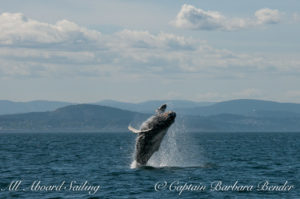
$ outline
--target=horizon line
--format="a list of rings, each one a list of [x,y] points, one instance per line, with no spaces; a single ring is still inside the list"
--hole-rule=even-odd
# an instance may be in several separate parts
[[[231,99],[226,99],[218,101],[208,101],[210,100],[203,101],[199,101],[187,99],[154,99],[138,101],[124,101],[112,99],[103,99],[98,101],[88,102],[78,102],[63,100],[58,100],[40,99],[36,99],[25,101],[21,101],[5,99],[0,99],[0,103],[2,101],[6,101],[16,103],[22,103],[41,102],[58,102],[62,103],[79,104],[89,104],[100,103],[106,101],[110,101],[124,103],[138,104],[147,102],[156,101],[165,101],[167,104],[167,101],[184,101],[198,103],[218,103],[232,101],[244,100],[263,101],[268,102],[283,103],[287,103],[300,104],[300,102],[283,101],[271,99],[267,99],[249,98],[233,98]]]

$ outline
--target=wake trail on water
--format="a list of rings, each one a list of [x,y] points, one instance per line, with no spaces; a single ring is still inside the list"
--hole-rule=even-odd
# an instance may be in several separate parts
[[[187,132],[184,123],[184,119],[178,119],[174,124],[168,131],[164,138],[158,151],[154,153],[148,162],[146,166],[149,167],[161,168],[162,167],[203,167],[204,163],[204,157],[202,153],[203,151],[200,146],[196,139],[193,138],[193,134]],[[137,162],[134,159],[129,168],[138,168],[139,166]]]

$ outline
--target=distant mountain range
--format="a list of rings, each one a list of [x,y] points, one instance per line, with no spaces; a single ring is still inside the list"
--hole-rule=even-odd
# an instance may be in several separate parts
[[[93,104],[117,108],[134,112],[146,113],[150,114],[154,113],[155,109],[166,102],[169,110],[173,110],[182,115],[205,116],[224,114],[234,114],[248,116],[262,117],[269,116],[275,117],[276,116],[292,116],[300,114],[300,104],[294,103],[281,103],[270,101],[241,99],[239,100],[233,100],[215,103],[213,102],[197,102],[185,100],[155,100],[138,103],[130,103],[111,100],[105,100],[89,104]],[[4,100],[0,100],[0,115],[9,114],[33,112],[52,111],[62,107],[74,104],[69,102],[49,101],[43,101],[43,100],[27,102],[16,102]]]
[[[105,100],[93,103],[89,103],[99,105],[112,107],[135,112],[148,113],[153,113],[156,108],[162,104],[167,103],[170,110],[171,109],[181,109],[206,106],[214,104],[210,102],[196,102],[185,100],[165,100],[167,101],[159,100],[155,100],[138,103],[132,103],[122,102],[111,100]],[[5,100],[0,100],[0,115],[9,114],[21,113],[34,112],[51,111],[68,105],[77,104],[75,103],[55,101],[50,101],[42,100],[26,102],[17,102]]]
[[[114,131],[127,131],[127,127],[129,123],[133,123],[137,121],[141,121],[146,119],[148,115],[114,108],[97,105],[85,104],[78,105],[72,105],[60,108],[54,111],[40,112],[34,112],[18,114],[2,115],[0,117],[0,131],[103,131],[107,132]]]
[[[213,103],[206,105],[197,102],[181,101],[173,101],[168,103],[172,110],[177,111],[176,125],[183,126],[186,131],[207,132],[283,132],[291,131],[292,132],[300,132],[300,104],[288,103],[280,103],[268,101],[254,100],[234,100],[217,103]],[[164,102],[162,101],[152,101],[136,104],[123,103],[114,101],[105,101],[99,103],[106,103],[107,106],[91,104],[85,104],[69,105],[50,111],[22,113],[18,114],[0,115],[0,132],[13,131],[89,131],[106,132],[127,131],[127,127],[129,123],[137,127],[148,117],[153,114],[155,109]],[[44,106],[41,108],[52,108],[55,106],[64,106],[58,102],[54,102],[53,106]],[[142,103],[146,107],[140,112],[125,109],[129,109],[138,110],[142,107]],[[113,107],[121,106],[122,109]]]
[[[100,105],[113,107],[132,111],[146,113],[153,113],[155,109],[161,105],[166,103],[168,105],[168,109],[173,110],[179,110],[191,109],[195,107],[199,107],[208,106],[214,104],[213,102],[197,102],[185,100],[155,100],[147,101],[139,103],[132,103],[122,102],[111,100],[104,100],[96,103],[94,104]]]
[[[288,116],[288,115],[292,116],[300,114],[300,104],[292,103],[280,103],[271,101],[255,100],[243,99],[238,100],[234,100],[221,102],[213,104],[208,106],[179,109],[178,111],[182,114],[189,115],[198,115],[205,116],[223,114],[234,114],[248,116],[263,116],[261,117],[268,116],[275,117]]]

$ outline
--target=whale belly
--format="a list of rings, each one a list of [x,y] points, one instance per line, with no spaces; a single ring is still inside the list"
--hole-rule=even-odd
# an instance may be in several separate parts
[[[163,139],[166,134],[168,129],[167,129],[160,131],[161,132],[150,134],[152,133],[142,133],[142,134],[138,136],[136,143],[136,160],[139,164],[144,165],[145,165],[154,153],[159,150],[161,143]]]

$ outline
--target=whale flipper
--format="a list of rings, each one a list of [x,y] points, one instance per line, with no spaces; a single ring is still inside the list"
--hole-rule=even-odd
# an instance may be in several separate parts
[[[137,134],[142,133],[146,133],[151,131],[153,129],[143,130],[139,130],[134,128],[130,125],[129,124],[128,128],[130,131]]]
[[[141,131],[134,128],[130,125],[129,124],[128,128],[131,132],[136,133],[141,133]]]

